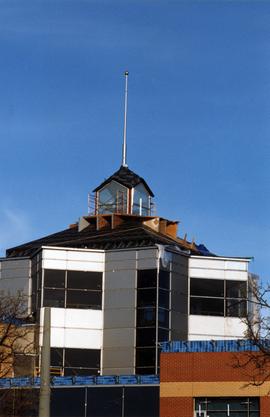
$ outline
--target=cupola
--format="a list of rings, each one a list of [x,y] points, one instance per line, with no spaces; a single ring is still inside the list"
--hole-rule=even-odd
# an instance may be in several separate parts
[[[154,195],[144,179],[132,171],[126,166],[121,165],[118,171],[117,171],[92,191],[95,193],[95,214],[113,214],[111,213],[147,216],[151,216],[152,212],[152,198]]]

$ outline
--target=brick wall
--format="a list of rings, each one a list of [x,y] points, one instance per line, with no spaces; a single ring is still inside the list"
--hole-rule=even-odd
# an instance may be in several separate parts
[[[161,353],[161,373],[160,377],[162,382],[189,381],[240,381],[249,380],[248,373],[252,374],[252,367],[246,368],[242,370],[232,367],[236,363],[236,359],[241,357],[244,359],[243,353],[219,352],[202,352],[198,353]]]
[[[175,397],[170,397],[172,398],[160,398],[160,417],[193,417],[193,399],[190,397],[183,397],[179,398]],[[267,416],[262,416],[265,417]]]

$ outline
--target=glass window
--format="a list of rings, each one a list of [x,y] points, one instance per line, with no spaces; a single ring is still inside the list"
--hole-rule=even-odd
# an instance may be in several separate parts
[[[66,348],[65,351],[65,367],[70,367],[93,368],[99,368],[100,366],[100,350],[94,349],[82,349]]]
[[[159,287],[161,288],[170,289],[170,273],[169,271],[161,270],[159,272]]]
[[[156,289],[138,289],[137,292],[137,301],[138,307],[156,306],[156,301],[157,293]]]
[[[235,417],[259,417],[259,402],[258,398],[232,397],[234,398],[199,398],[195,399],[195,405],[196,415],[200,417],[201,412],[206,412],[207,416],[212,417],[228,417],[226,416]]]
[[[226,299],[226,316],[231,317],[245,317],[247,313],[247,302],[246,300],[232,299]]]
[[[167,328],[169,328],[169,312],[170,311],[159,308],[158,313],[158,320],[159,326]]]
[[[169,330],[167,329],[163,329],[159,328],[158,331],[158,341],[161,342],[165,341],[169,341]]]
[[[51,348],[50,352],[51,356],[51,366],[54,367],[62,367],[63,365],[63,349],[61,348]]]
[[[148,366],[155,366],[156,349],[154,348],[137,348],[136,351],[136,366],[141,367]]]
[[[114,212],[123,213],[127,213],[127,188],[116,182],[112,180],[112,182],[104,186],[104,188],[98,192],[98,213],[116,213]]]
[[[190,294],[193,296],[220,297],[224,297],[224,280],[208,279],[195,278],[191,278],[190,281]]]
[[[150,307],[148,308],[143,308],[137,309],[137,327],[143,327],[155,325],[156,319],[156,310],[154,307]]]
[[[122,387],[100,387],[89,387],[87,390],[87,413],[84,413],[83,416],[88,417],[118,417],[122,415]],[[80,415],[74,414],[72,416],[81,417]]]
[[[67,287],[71,289],[80,289],[101,290],[102,288],[102,273],[100,272],[84,271],[67,271]]]
[[[44,287],[51,288],[64,288],[65,286],[65,271],[63,270],[57,270],[45,269],[44,272]]]
[[[151,215],[150,214],[149,205],[149,194],[145,188],[142,184],[138,184],[134,189],[133,206],[133,211],[132,209],[133,214],[139,214],[145,216]]]
[[[136,346],[142,347],[147,346],[155,346],[156,342],[156,328],[154,327],[152,328],[137,328],[136,335]]]
[[[199,315],[209,315],[220,316],[224,316],[224,299],[207,298],[203,298],[195,297],[190,299],[190,314]]]
[[[155,372],[155,367],[136,367],[136,374],[141,375],[153,375],[157,372]]]
[[[150,287],[156,288],[157,286],[157,270],[155,269],[150,269],[148,270],[138,270],[137,273],[137,287],[140,288],[152,288]]]
[[[229,298],[246,298],[247,294],[247,282],[245,281],[231,281],[227,280],[226,283],[226,297]]]
[[[46,289],[45,287],[44,292],[43,306],[52,307],[64,307],[65,301],[65,292],[64,290],[54,289]]]
[[[166,290],[160,289],[159,290],[159,307],[163,307],[164,308],[169,309],[169,296],[170,292]]]
[[[67,291],[67,298],[66,307],[69,308],[92,308],[101,309],[102,301],[102,295],[101,291],[68,290]]]
[[[85,376],[98,375],[100,374],[98,368],[83,368],[69,367],[65,367],[64,370],[64,376]]]

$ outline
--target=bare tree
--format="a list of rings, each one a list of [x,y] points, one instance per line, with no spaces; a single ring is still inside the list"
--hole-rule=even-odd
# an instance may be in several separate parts
[[[249,296],[249,312],[243,321],[246,326],[246,331],[245,338],[250,341],[250,350],[235,355],[235,362],[233,366],[242,369],[243,372],[250,380],[249,384],[258,386],[262,385],[265,381],[270,380],[270,284],[264,285],[260,285],[257,280],[251,280],[249,284],[250,289]]]
[[[27,312],[27,305],[25,297],[20,294],[16,296],[4,295],[0,296],[0,378],[12,376],[16,376],[16,366],[20,369],[20,363],[27,364],[28,372],[28,376],[34,370],[29,368],[30,363],[27,359],[31,358],[32,363],[34,364],[34,325]],[[23,375],[20,371],[19,374]]]

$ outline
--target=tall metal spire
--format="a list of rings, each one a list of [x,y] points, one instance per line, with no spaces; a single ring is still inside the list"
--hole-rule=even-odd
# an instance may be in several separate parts
[[[122,157],[122,166],[127,167],[127,142],[126,138],[127,130],[127,110],[128,92],[128,78],[129,72],[127,71],[125,71],[125,98],[124,117],[124,133],[123,138]]]

